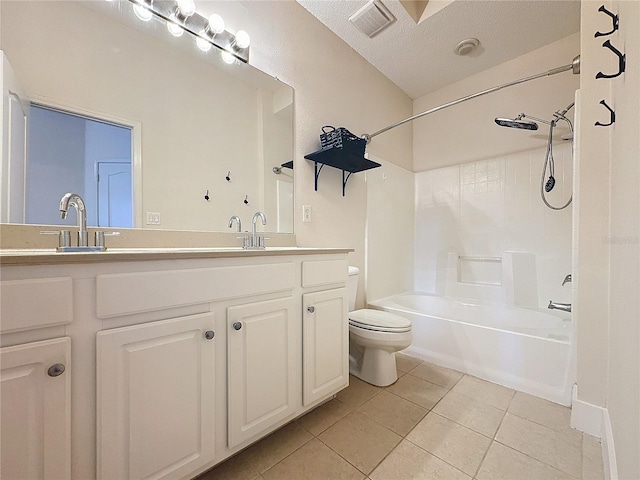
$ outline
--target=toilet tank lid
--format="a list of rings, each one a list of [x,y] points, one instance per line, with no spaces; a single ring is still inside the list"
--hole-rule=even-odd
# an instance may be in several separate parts
[[[359,274],[359,270],[358,267],[353,266],[349,266],[348,273],[349,276],[357,275]]]

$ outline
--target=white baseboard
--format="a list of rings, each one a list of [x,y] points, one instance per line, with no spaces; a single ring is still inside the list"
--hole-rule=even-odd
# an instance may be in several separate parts
[[[577,385],[574,384],[572,395],[571,426],[581,431],[601,439],[603,430],[603,420],[606,409],[578,399],[577,396]]]
[[[618,480],[618,475],[612,429],[608,409],[577,399],[577,385],[574,385],[572,395],[571,426],[576,429],[601,439],[604,471],[606,480]]]

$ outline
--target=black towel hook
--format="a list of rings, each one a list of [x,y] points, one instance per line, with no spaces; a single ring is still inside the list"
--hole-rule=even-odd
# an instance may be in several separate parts
[[[617,55],[619,63],[618,66],[619,71],[616,74],[610,75],[599,72],[596,75],[595,79],[606,78],[614,78],[620,75],[625,72],[626,66],[626,55],[622,53],[613,46],[611,44],[609,40],[606,40],[601,46],[608,48]]]
[[[605,36],[610,35],[619,29],[619,15],[614,14],[606,9],[604,5],[603,5],[597,10],[610,16],[612,21],[612,30],[604,33],[597,31],[594,36],[596,38],[601,36]]]
[[[604,127],[612,125],[615,121],[616,120],[615,111],[610,108],[607,104],[604,99],[599,102],[599,103],[604,106],[609,110],[610,114],[610,122],[606,124],[604,124],[598,121],[593,125],[597,126],[602,126]]]

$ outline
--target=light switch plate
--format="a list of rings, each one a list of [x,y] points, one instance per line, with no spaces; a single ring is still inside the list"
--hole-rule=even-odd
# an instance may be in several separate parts
[[[302,208],[302,219],[303,223],[310,223],[311,221],[311,216],[312,210],[311,205],[303,205]]]

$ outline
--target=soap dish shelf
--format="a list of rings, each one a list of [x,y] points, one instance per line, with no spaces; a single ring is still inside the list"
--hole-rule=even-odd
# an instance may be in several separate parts
[[[342,196],[345,196],[345,190],[347,182],[351,174],[379,167],[382,165],[367,159],[357,152],[353,152],[347,149],[330,146],[304,156],[305,159],[309,160],[314,162],[315,180],[315,191],[318,191],[318,179],[320,172],[325,165],[342,170]]]

